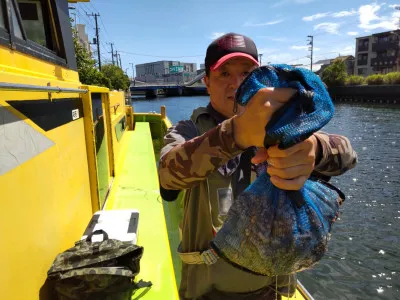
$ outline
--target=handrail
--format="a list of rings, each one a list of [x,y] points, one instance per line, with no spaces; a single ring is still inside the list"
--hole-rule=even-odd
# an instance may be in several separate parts
[[[183,86],[186,87],[193,85],[195,83],[200,80],[206,75],[205,71],[203,71],[203,72],[199,74],[191,80],[189,82],[183,83]]]
[[[78,89],[66,88],[62,88],[55,86],[44,86],[32,85],[24,84],[10,83],[0,82],[0,90],[19,91],[27,91],[42,92],[69,93],[76,93],[85,94],[89,91],[86,89]]]

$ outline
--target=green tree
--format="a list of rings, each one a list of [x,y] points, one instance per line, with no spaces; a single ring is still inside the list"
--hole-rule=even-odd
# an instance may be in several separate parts
[[[101,86],[112,88],[110,79],[105,76],[102,72],[99,72],[95,66],[96,62],[92,59],[90,54],[87,49],[82,46],[79,42],[77,32],[74,28],[73,31],[73,38],[78,71],[80,80],[83,84]]]
[[[326,83],[328,87],[338,86],[342,86],[345,84],[347,76],[346,66],[344,62],[341,60],[336,60],[322,72],[321,77],[322,81]]]
[[[124,91],[128,90],[128,89],[130,85],[130,81],[129,77],[125,74],[121,68],[111,64],[107,64],[109,65],[104,65],[102,68],[102,72],[105,76],[106,77],[110,79],[112,88],[118,90],[124,90]]]

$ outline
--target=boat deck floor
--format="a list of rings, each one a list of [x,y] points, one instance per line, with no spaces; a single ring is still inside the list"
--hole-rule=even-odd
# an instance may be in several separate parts
[[[108,210],[119,209],[136,209],[140,210],[138,230],[138,244],[144,247],[144,253],[141,262],[141,268],[140,273],[135,280],[151,281],[153,285],[149,290],[141,289],[136,292],[132,299],[179,299],[176,286],[174,270],[171,257],[162,201],[159,191],[157,170],[149,123],[145,122],[137,122],[133,131],[126,131],[123,136],[120,155],[116,168],[116,176],[104,209]]]

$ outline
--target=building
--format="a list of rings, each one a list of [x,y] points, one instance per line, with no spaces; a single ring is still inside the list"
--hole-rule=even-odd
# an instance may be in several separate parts
[[[400,30],[395,31],[391,31],[379,33],[368,36],[356,38],[356,63],[355,65],[356,75],[367,76],[373,74],[384,74],[396,71],[400,71]]]
[[[163,82],[168,83],[168,82],[172,83],[185,82],[190,80],[197,75],[197,63],[186,63],[178,61],[158,61],[142,64],[136,64],[136,79],[146,82],[156,82],[161,83]]]
[[[91,53],[92,52],[91,49],[90,44],[87,33],[85,27],[87,26],[83,24],[76,24],[76,28],[79,42],[83,47]]]
[[[315,63],[317,65],[321,65],[320,69],[315,73],[319,75],[327,68],[327,67],[336,61],[339,60],[343,61],[345,63],[347,75],[354,75],[355,61],[355,57],[351,55],[346,55],[348,56],[339,56],[335,58],[329,59],[320,60]]]

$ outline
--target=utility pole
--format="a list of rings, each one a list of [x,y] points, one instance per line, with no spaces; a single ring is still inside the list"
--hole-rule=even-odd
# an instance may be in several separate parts
[[[115,65],[114,56],[114,52],[113,47],[114,43],[106,43],[108,44],[112,45],[111,46],[112,62],[112,64]],[[110,53],[109,51],[108,53]]]
[[[312,54],[308,57],[311,59],[310,68],[312,72],[313,58],[313,37],[314,36],[310,35],[307,37],[310,38],[308,46],[309,45],[310,45],[309,50],[311,53]]]
[[[259,64],[261,67],[262,63],[262,58],[263,54],[260,53],[259,56]]]
[[[400,5],[397,5],[394,7],[395,9],[400,11]],[[398,28],[400,31],[400,18],[399,16],[398,24]]]
[[[397,72],[399,72],[400,70],[400,18],[399,16],[398,26],[398,30],[396,31],[394,31],[397,36],[398,41],[397,58]],[[400,5],[398,5],[394,7],[396,10],[400,11]]]
[[[97,49],[98,59],[99,69],[101,72],[101,62],[100,49],[99,34],[99,30],[97,17],[101,16],[99,15],[101,14],[87,14],[86,12],[87,16],[91,17],[90,16],[95,18],[96,30],[96,37]]]
[[[132,69],[132,80],[134,80],[134,65],[131,61],[131,63],[128,63],[131,65]]]
[[[118,67],[121,67],[119,66],[118,57],[118,52],[116,49],[115,53],[116,61]]]
[[[119,61],[120,67],[121,69],[122,67],[121,57],[119,53],[118,54]]]

